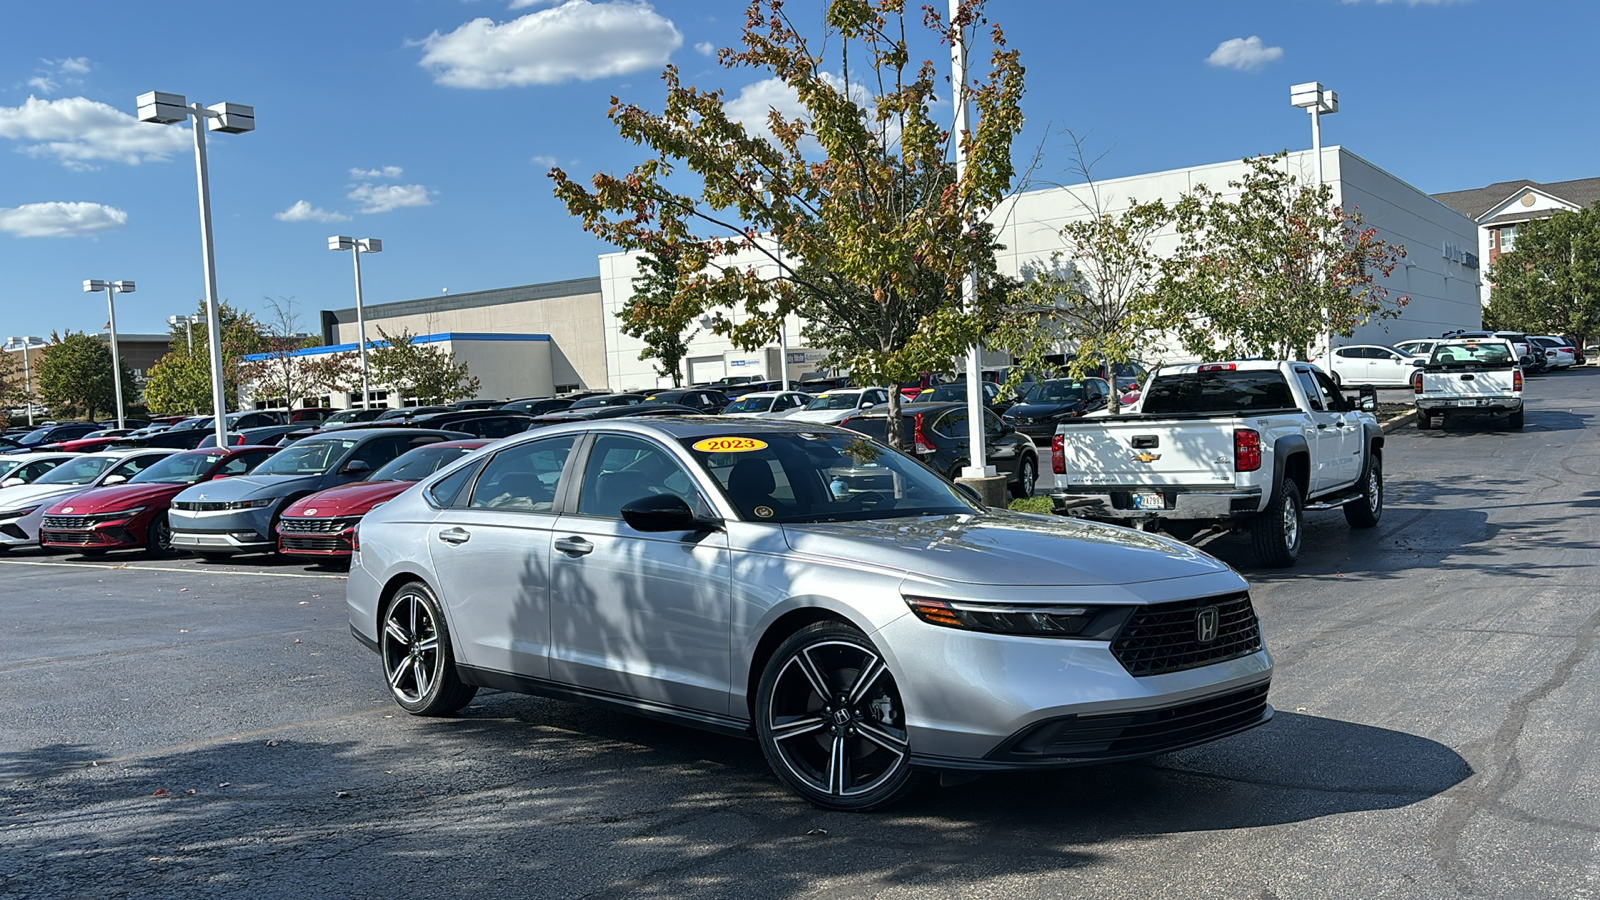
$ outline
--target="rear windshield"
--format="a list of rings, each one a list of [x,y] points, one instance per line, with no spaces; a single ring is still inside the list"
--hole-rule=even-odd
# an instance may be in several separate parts
[[[1462,366],[1483,365],[1508,365],[1515,361],[1510,345],[1502,341],[1487,341],[1483,342],[1463,341],[1438,344],[1434,349],[1430,364],[1447,366],[1456,365]]]
[[[1279,410],[1295,408],[1293,396],[1282,374],[1274,370],[1254,371],[1218,371],[1159,376],[1153,380],[1142,401],[1142,412],[1151,415],[1197,414],[1222,414]]]

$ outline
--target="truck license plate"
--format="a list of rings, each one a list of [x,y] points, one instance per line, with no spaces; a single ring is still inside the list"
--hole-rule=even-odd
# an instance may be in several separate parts
[[[1164,502],[1161,494],[1157,493],[1134,493],[1132,497],[1133,508],[1138,509],[1160,509],[1164,508]]]
[[[1478,406],[1483,404],[1484,400],[1475,398],[1473,399],[1463,399],[1458,401],[1458,406]]]

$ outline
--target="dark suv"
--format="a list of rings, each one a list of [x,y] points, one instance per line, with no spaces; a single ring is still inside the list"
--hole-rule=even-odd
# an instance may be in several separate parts
[[[963,468],[970,463],[967,404],[952,402],[916,402],[901,406],[902,433],[912,456],[953,481]],[[999,473],[1007,476],[1010,492],[1017,497],[1031,497],[1034,493],[1039,471],[1037,451],[1032,440],[1005,423],[991,411],[985,410],[985,458]],[[888,443],[887,407],[875,407],[841,422],[841,426]]]

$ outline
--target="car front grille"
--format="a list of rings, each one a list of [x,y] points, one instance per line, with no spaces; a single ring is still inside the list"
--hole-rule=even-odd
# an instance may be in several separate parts
[[[991,759],[1044,762],[1052,760],[1103,760],[1136,758],[1168,752],[1243,731],[1261,723],[1266,715],[1269,685],[1264,683],[1244,689],[1164,708],[1124,713],[1072,716],[1047,721],[1028,728],[989,755]]]
[[[286,534],[281,537],[280,544],[284,551],[330,552],[349,551],[350,547],[343,539],[337,536],[295,536]]]
[[[286,517],[279,520],[279,532],[285,534],[336,534],[354,525],[358,518],[292,518]]]
[[[92,516],[48,515],[42,518],[41,527],[45,529],[61,529],[72,530],[88,528],[92,523]]]
[[[222,511],[230,508],[230,503],[226,501],[175,501],[170,505],[174,509],[188,511]]]
[[[41,542],[47,544],[81,546],[95,546],[108,543],[99,532],[89,531],[62,531],[42,530],[40,534]]]
[[[1134,676],[1147,676],[1185,670],[1246,656],[1262,649],[1259,623],[1247,592],[1233,595],[1186,600],[1141,607],[1135,611],[1111,645],[1111,650],[1120,663]],[[1214,607],[1218,613],[1215,639],[1203,643],[1199,640],[1198,627],[1201,612]]]

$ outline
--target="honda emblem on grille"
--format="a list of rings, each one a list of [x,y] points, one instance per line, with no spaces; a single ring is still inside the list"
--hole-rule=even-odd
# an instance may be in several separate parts
[[[1208,644],[1218,639],[1220,618],[1218,607],[1210,606],[1198,610],[1195,621],[1195,634],[1197,642],[1203,644]]]

